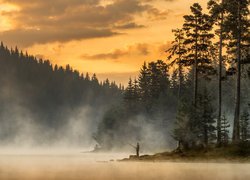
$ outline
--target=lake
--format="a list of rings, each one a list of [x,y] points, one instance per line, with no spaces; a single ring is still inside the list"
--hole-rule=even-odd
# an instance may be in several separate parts
[[[147,180],[202,180],[224,180],[245,180],[250,179],[250,164],[215,163],[182,163],[160,162],[117,162],[116,159],[121,159],[129,156],[126,154],[92,154],[76,152],[74,153],[64,153],[56,154],[58,153],[16,154],[0,155],[0,180],[115,180],[119,179],[126,180],[136,180],[140,179]]]

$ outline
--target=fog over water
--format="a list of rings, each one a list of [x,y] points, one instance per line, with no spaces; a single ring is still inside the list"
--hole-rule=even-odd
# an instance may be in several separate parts
[[[0,179],[22,180],[78,180],[82,179],[91,180],[110,180],[114,179],[135,180],[139,179],[148,180],[154,179],[157,180],[163,180],[167,179],[172,180],[212,180],[210,179],[219,180],[233,180],[250,179],[250,164],[210,163],[182,163],[160,162],[125,162],[109,161],[111,160],[120,159],[127,156],[129,154],[92,154],[67,152],[67,154],[59,153],[60,154],[26,155],[0,155]]]

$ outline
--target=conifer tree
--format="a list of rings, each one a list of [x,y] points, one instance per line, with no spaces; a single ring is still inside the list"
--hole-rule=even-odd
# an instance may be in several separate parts
[[[128,85],[125,91],[124,95],[124,99],[126,106],[128,110],[132,110],[133,108],[134,95],[133,82],[131,78],[130,77],[128,84]]]
[[[168,90],[170,86],[169,74],[168,70],[169,70],[168,66],[165,62],[161,60],[157,60],[156,64],[157,66],[157,68],[159,72],[158,76],[160,85],[160,94],[162,94],[166,95]]]
[[[175,123],[175,127],[173,131],[173,135],[174,139],[178,141],[178,149],[187,149],[191,148],[192,141],[194,141],[194,137],[193,133],[191,129],[191,121],[190,121],[192,109],[190,109],[194,106],[190,106],[188,103],[184,102],[181,102],[183,103],[179,104],[177,114]]]
[[[144,106],[147,112],[148,110],[149,112],[150,106],[149,108],[150,94],[150,75],[149,70],[145,61],[140,71],[138,79],[140,96],[140,100],[143,107]]]
[[[90,77],[88,71],[85,76],[85,80],[88,81],[90,81]]]
[[[149,71],[150,75],[150,84],[149,88],[150,94],[149,99],[150,97],[152,102],[153,101],[159,97],[160,93],[160,82],[159,75],[160,77],[160,72],[156,63],[154,62],[150,62],[148,66]]]
[[[211,41],[214,36],[211,32],[213,26],[213,22],[211,20],[210,16],[202,12],[202,7],[197,3],[196,3],[191,6],[191,10],[192,14],[190,15],[186,15],[184,16],[185,22],[183,26],[183,28],[186,34],[186,38],[184,42],[184,43],[187,47],[187,53],[185,57],[185,65],[188,66],[193,66],[194,68],[194,80],[193,103],[196,108],[196,104],[198,93],[198,75],[201,74],[210,73],[208,72],[212,70],[211,63],[211,54],[209,53],[209,49],[210,49],[212,45],[212,41]]]
[[[243,64],[242,60],[244,52],[245,51],[249,51],[249,40],[250,42],[249,33],[249,0],[225,0],[225,1],[227,5],[227,11],[228,15],[225,21],[225,23],[228,35],[228,42],[229,40],[228,48],[228,52],[230,56],[231,54],[231,62],[237,64],[235,65],[236,75],[236,94],[234,119],[233,134],[233,142],[238,142],[240,139],[240,118],[241,90],[241,84],[242,64]]]
[[[172,31],[174,34],[175,38],[173,42],[172,43],[172,47],[165,52],[167,52],[171,55],[168,56],[168,60],[170,61],[169,65],[172,66],[178,65],[176,66],[178,67],[176,71],[173,72],[176,74],[172,74],[178,76],[179,81],[178,84],[178,101],[181,95],[181,91],[184,80],[183,66],[184,60],[184,56],[186,53],[186,49],[184,44],[185,38],[185,34],[183,30],[184,29],[176,29]],[[178,70],[178,74],[177,72]]]
[[[99,84],[96,74],[94,73],[92,77],[91,76],[91,81],[97,84]]]
[[[224,24],[225,8],[225,4],[224,0],[210,0],[208,3],[208,8],[210,11],[211,16],[213,19],[213,20],[215,23],[219,28],[216,32],[216,33],[219,37],[219,41],[218,46],[219,44],[218,70],[218,107],[217,126],[217,145],[220,146],[221,144],[221,120],[222,100],[222,75],[223,57],[223,53],[224,35],[225,37],[224,28]]]
[[[222,145],[226,146],[229,142],[229,131],[228,129],[230,126],[229,122],[226,117],[225,113],[224,113],[221,118],[221,127],[220,129],[221,133],[220,131],[221,137],[221,145]]]
[[[179,94],[180,95],[178,91],[179,91],[179,85],[178,70],[176,69],[174,69],[172,74],[171,77],[170,81],[171,85],[171,88],[173,89],[175,96],[176,94],[179,98]]]
[[[250,129],[249,124],[250,116],[247,110],[244,110],[241,116],[240,123],[240,133],[241,139],[242,141],[246,141],[250,136],[250,131],[249,127]]]
[[[212,102],[212,98],[208,93],[208,91],[206,87],[204,87],[204,91],[203,94],[200,95],[198,100],[198,104],[197,109],[198,107],[196,118],[198,118],[197,120],[197,124],[198,128],[202,128],[200,130],[201,135],[197,135],[202,138],[201,141],[206,146],[210,145],[208,144],[214,141],[216,137],[215,132],[216,129],[214,125],[215,121],[215,118],[214,113],[215,113]]]
[[[140,94],[139,89],[139,85],[137,80],[135,77],[133,84],[133,95],[136,102],[138,103],[139,101],[140,96],[138,95]]]

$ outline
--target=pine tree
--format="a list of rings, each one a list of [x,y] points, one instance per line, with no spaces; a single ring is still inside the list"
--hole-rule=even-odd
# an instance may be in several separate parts
[[[137,79],[135,77],[133,84],[133,96],[134,100],[138,106],[140,98],[140,94],[139,85]]]
[[[126,106],[126,107],[129,111],[133,111],[132,110],[134,106],[134,91],[133,82],[131,78],[130,77],[128,84],[128,85],[125,91],[124,95],[124,99]]]
[[[212,102],[212,97],[209,95],[206,87],[204,87],[204,91],[202,95],[201,94],[198,101],[198,105],[197,107],[198,109],[196,117],[198,119],[197,123],[201,125],[200,126],[198,125],[201,129],[201,133],[199,136],[202,138],[201,141],[203,140],[204,145],[207,146],[212,142],[214,141],[216,137],[215,132],[216,129],[214,125],[215,121],[215,118],[214,113],[215,113]]]
[[[181,147],[186,148],[194,148],[201,145],[204,147],[206,147],[216,139],[216,135],[215,133],[216,129],[214,125],[215,121],[214,111],[212,103],[212,97],[208,93],[206,88],[204,88],[204,92],[198,96],[197,101],[197,108],[184,101],[180,106],[177,115],[176,122],[176,126],[174,130],[174,138],[179,142]]]
[[[195,140],[194,137],[196,136],[193,134],[192,127],[191,117],[192,107],[186,102],[181,102],[183,103],[179,104],[177,114],[175,123],[175,127],[173,131],[173,135],[174,139],[178,141],[178,149],[183,150],[191,148],[192,145]]]
[[[178,100],[180,99],[182,86],[184,81],[183,66],[184,60],[184,56],[186,53],[186,48],[184,44],[185,38],[185,34],[183,30],[181,29],[176,29],[172,31],[174,33],[175,39],[172,43],[172,47],[165,52],[167,52],[171,55],[168,56],[168,60],[171,62],[169,64],[171,67],[177,65],[177,71],[174,71],[176,77],[178,76],[179,81],[178,84]],[[177,72],[178,70],[178,74]]]
[[[240,125],[240,132],[241,140],[244,141],[248,140],[248,139],[250,136],[250,131],[249,127],[250,129],[249,124],[250,116],[247,110],[244,110],[242,116],[241,114]]]
[[[150,62],[148,66],[150,78],[150,84],[149,88],[150,94],[149,98],[152,98],[150,99],[153,103],[154,100],[158,99],[158,98],[160,94],[160,80],[159,75],[160,77],[160,72],[156,63],[154,62]]]
[[[162,94],[166,95],[168,90],[170,86],[169,74],[168,71],[169,69],[167,64],[161,60],[157,60],[156,64],[157,66],[157,68],[159,72],[158,76],[160,84],[160,95]]]
[[[138,80],[139,84],[140,100],[143,107],[145,107],[145,110],[148,111],[149,111],[150,107],[149,101],[150,99],[150,74],[146,63],[145,61],[140,71]]]
[[[92,77],[91,76],[91,81],[97,84],[99,84],[99,82],[95,73],[94,73]]]
[[[128,111],[128,113],[133,114],[137,112],[138,112],[139,108],[140,94],[140,92],[138,82],[136,78],[135,78],[133,82],[131,78],[130,77],[128,84],[128,85],[125,91],[124,98],[125,103],[126,107],[126,108]]]
[[[88,81],[90,81],[90,77],[88,71],[85,76],[85,80]]]
[[[183,28],[186,34],[186,38],[184,42],[184,43],[187,47],[187,54],[185,57],[185,65],[188,66],[193,66],[194,68],[194,80],[193,103],[196,108],[196,104],[198,92],[198,74],[203,74],[208,73],[212,70],[211,63],[211,55],[209,49],[211,49],[212,43],[212,41],[211,41],[214,36],[211,32],[213,26],[213,22],[211,20],[210,16],[202,12],[202,7],[197,3],[196,3],[191,6],[191,10],[192,14],[184,16],[185,22],[183,26]]]
[[[219,60],[218,67],[218,107],[217,126],[217,145],[220,146],[221,144],[221,119],[222,99],[222,74],[223,54],[223,45],[225,33],[224,32],[224,23],[225,9],[225,5],[224,0],[210,0],[208,3],[208,8],[210,11],[211,16],[215,22],[215,24],[219,26],[219,31],[218,29],[216,33],[218,34],[219,38],[219,55],[218,62]]]
[[[235,111],[234,115],[233,138],[233,142],[238,142],[240,139],[240,118],[241,90],[241,82],[242,60],[243,52],[245,51],[249,51],[249,40],[250,42],[249,35],[249,0],[225,0],[225,1],[227,5],[227,11],[228,15],[225,21],[225,23],[228,35],[228,42],[229,40],[228,49],[228,53],[232,55],[232,59],[231,62],[236,63],[236,90]]]
[[[178,75],[178,70],[176,69],[174,69],[172,74],[171,77],[170,81],[171,83],[171,88],[173,89],[173,93],[179,97],[179,82],[178,78],[179,80]]]
[[[225,113],[224,113],[221,118],[221,127],[220,129],[221,133],[220,131],[221,137],[221,145],[222,145],[226,146],[229,142],[229,132],[228,128],[230,127],[229,121],[227,119],[225,115]]]

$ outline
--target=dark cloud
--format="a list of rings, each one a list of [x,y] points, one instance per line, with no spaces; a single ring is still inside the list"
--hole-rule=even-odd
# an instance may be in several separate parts
[[[98,60],[111,59],[117,59],[121,57],[129,54],[129,52],[127,51],[125,51],[117,49],[112,52],[108,53],[103,53],[92,55],[87,55],[85,54],[81,56],[81,58],[86,59]]]
[[[148,5],[144,5],[138,0],[116,0],[111,4],[104,6],[100,5],[100,0],[39,0],[4,0],[4,2],[16,4],[21,8],[20,11],[16,12],[5,13],[5,16],[9,16],[17,25],[17,29],[1,33],[0,38],[8,42],[16,41],[16,43],[20,42],[24,45],[28,46],[37,43],[43,43],[57,41],[61,42],[79,39],[102,37],[107,37],[120,34],[114,30],[114,24],[117,25],[118,29],[126,29],[143,27],[141,25],[137,25],[134,21],[134,15],[142,13],[148,9]]]
[[[131,23],[129,23],[120,25],[114,26],[114,28],[119,29],[134,29],[141,28],[145,28],[145,26],[144,25],[140,25],[133,22]]]
[[[31,29],[29,30],[19,29],[8,31],[3,32],[5,33],[0,34],[0,37],[2,41],[7,42],[11,44],[15,44],[19,45],[28,46],[32,44],[38,43],[59,42],[66,42],[71,40],[75,40],[92,38],[103,37],[107,37],[115,35],[119,34],[118,33],[110,31],[109,29],[99,29],[101,30],[88,28],[84,29],[75,29],[71,28],[73,29],[62,30],[58,29],[47,29],[39,30]]]
[[[38,44],[57,41],[61,42],[91,38],[104,37],[108,37],[120,34],[118,31],[124,31],[127,29],[142,28],[146,26],[135,23],[135,16],[145,13],[147,14],[150,20],[158,20],[165,19],[168,14],[168,11],[161,11],[153,7],[153,5],[144,0],[113,0],[113,3],[104,6],[100,4],[101,0],[24,0],[3,0],[4,3],[11,3],[20,7],[20,11],[16,12],[5,12],[3,16],[8,16],[18,26],[13,30],[4,32],[0,34],[0,38],[4,40],[8,43],[14,42],[17,44],[21,44],[24,46],[29,46],[38,43]]]
[[[133,46],[130,46],[126,49],[117,49],[111,52],[107,53],[102,53],[93,55],[89,55],[85,54],[80,57],[83,59],[100,60],[111,59],[115,60],[120,58],[124,56],[132,55],[136,55],[137,54],[146,56],[150,53],[149,50],[149,45],[147,44],[137,44]]]

